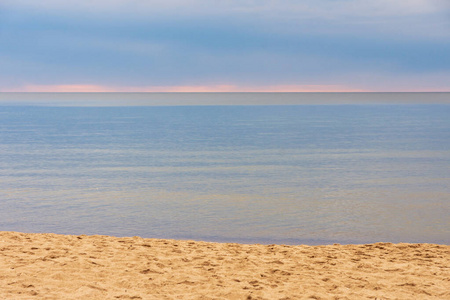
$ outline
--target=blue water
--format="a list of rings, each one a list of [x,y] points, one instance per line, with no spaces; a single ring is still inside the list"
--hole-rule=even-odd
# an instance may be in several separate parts
[[[283,106],[64,107],[0,106],[0,230],[73,234],[100,234],[219,241],[298,244],[361,243],[382,241],[397,242],[429,242],[450,244],[450,105],[289,105]]]

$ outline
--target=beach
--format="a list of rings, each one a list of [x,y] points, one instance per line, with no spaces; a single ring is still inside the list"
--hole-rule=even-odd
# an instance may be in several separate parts
[[[22,233],[16,232],[0,232],[0,298],[5,299],[450,299],[450,246],[433,244],[380,243],[360,245],[347,245],[299,246],[221,243],[124,237]]]

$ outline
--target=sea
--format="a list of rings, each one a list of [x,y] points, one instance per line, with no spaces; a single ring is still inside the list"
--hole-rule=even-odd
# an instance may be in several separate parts
[[[97,93],[37,94],[1,93],[0,98],[0,230],[9,231],[122,236],[266,244],[357,244],[379,242],[450,243],[450,93],[237,93],[119,94]]]

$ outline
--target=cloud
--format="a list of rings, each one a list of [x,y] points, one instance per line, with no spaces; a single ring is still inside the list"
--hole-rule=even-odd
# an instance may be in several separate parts
[[[135,11],[154,12],[167,11],[171,13],[192,13],[194,10],[198,14],[208,14],[214,11],[230,12],[244,12],[248,13],[288,11],[291,12],[323,13],[332,9],[337,10],[335,14],[347,14],[357,12],[361,14],[371,15],[375,14],[384,15],[393,14],[397,15],[402,14],[420,14],[434,12],[445,6],[446,0],[367,0],[363,1],[357,0],[306,0],[302,1],[294,0],[286,0],[281,3],[277,1],[267,0],[237,0],[221,1],[199,0],[168,0],[164,1],[154,0],[85,0],[71,1],[49,0],[33,1],[35,0],[3,0],[2,4],[6,6],[19,7],[30,7],[45,10],[67,10],[71,11],[76,10],[99,12]]]
[[[104,24],[120,30],[121,26],[143,25],[161,22],[171,22],[188,24],[192,23],[201,24],[205,27],[219,23],[236,24],[258,32],[275,35],[330,34],[349,36],[374,35],[399,39],[424,39],[450,37],[449,5],[445,5],[445,0],[364,0],[308,0],[304,1],[288,0],[282,2],[266,0],[255,1],[251,0],[212,1],[202,0],[136,1],[124,0],[88,0],[70,1],[44,0],[40,1],[24,0],[3,0],[4,10],[17,14],[41,16],[51,20],[59,20],[59,23],[76,21],[81,28],[91,25]]]
[[[28,85],[21,87],[9,89],[0,89],[0,92],[361,92],[366,90],[352,88],[336,85],[284,85],[262,86],[241,86],[221,84],[223,85],[195,86],[116,86],[112,87],[106,86],[79,84],[74,84],[70,85]]]
[[[73,84],[71,85],[27,85],[22,87],[9,89],[3,89],[2,92],[115,92],[115,90],[110,88],[101,86],[93,85],[82,85]]]
[[[81,92],[100,93],[131,92],[132,93],[169,93],[188,92],[192,93],[213,92],[325,92],[396,92],[400,91],[407,92],[450,92],[450,86],[447,79],[450,75],[450,73],[438,73],[429,75],[425,80],[420,76],[411,75],[394,80],[389,74],[360,73],[357,77],[343,79],[341,84],[276,84],[252,85],[221,83],[223,84],[195,85],[146,85],[140,86],[132,85],[128,86],[122,85],[69,84],[57,85],[47,84],[29,84],[13,87],[0,87],[0,92],[35,92],[44,93],[48,92],[67,93]]]
[[[292,22],[309,24],[325,22],[335,23],[360,22],[368,26],[405,18],[432,15],[436,17],[443,16],[450,8],[445,0],[364,0],[306,0],[302,1],[294,0],[277,1],[267,0],[237,0],[221,1],[199,0],[168,0],[164,1],[146,0],[85,0],[71,1],[49,0],[36,1],[32,0],[3,0],[2,4],[5,8],[34,12],[49,15],[76,15],[86,18],[93,17],[101,19],[109,19],[113,18],[123,20],[132,18],[138,20],[153,18],[187,18],[191,19],[201,17],[237,19],[258,20],[262,23]]]
[[[445,14],[449,9],[438,0],[361,0],[253,1],[206,1],[202,0],[166,1],[99,0],[95,1],[17,0],[2,0],[1,4],[0,29],[0,89],[24,86],[60,89],[110,90],[112,86],[133,87],[137,90],[160,87],[170,89],[182,88],[196,90],[221,90],[268,86],[272,88],[283,86],[287,90],[314,86],[355,87],[354,83],[367,72],[371,75],[355,89],[371,90],[369,80],[375,86],[382,83],[387,87],[389,82],[399,82],[412,74],[425,80],[437,74],[443,74],[450,70],[450,32]],[[431,86],[431,81],[423,83],[422,87]]]

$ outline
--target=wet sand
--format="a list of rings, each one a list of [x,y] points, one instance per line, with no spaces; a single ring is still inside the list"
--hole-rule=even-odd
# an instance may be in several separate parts
[[[430,244],[401,244],[381,243],[362,245],[291,246],[277,245],[253,245],[153,239],[134,237],[121,238],[106,236],[82,236],[47,234],[30,234],[14,232],[0,232],[0,299],[450,299],[450,246]]]

